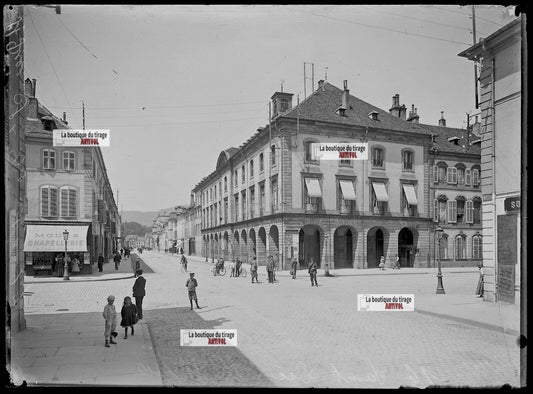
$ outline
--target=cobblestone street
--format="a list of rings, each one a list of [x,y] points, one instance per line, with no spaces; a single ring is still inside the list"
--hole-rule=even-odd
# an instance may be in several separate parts
[[[428,386],[435,385],[500,386],[504,384],[519,385],[519,354],[515,336],[416,312],[357,312],[356,294],[402,293],[415,295],[415,304],[437,305],[445,297],[467,295],[472,308],[480,309],[485,306],[482,300],[475,298],[472,290],[477,280],[476,271],[445,274],[446,295],[435,296],[435,278],[431,275],[418,274],[318,277],[319,287],[311,287],[306,272],[299,271],[297,280],[292,280],[285,271],[277,274],[278,283],[267,283],[264,267],[260,268],[260,284],[251,284],[250,278],[212,277],[212,263],[189,258],[189,271],[194,271],[199,284],[197,291],[201,310],[189,311],[185,284],[188,274],[180,272],[177,257],[155,252],[146,252],[141,256],[154,272],[145,274],[147,294],[143,306],[165,385],[194,386],[370,387]],[[63,309],[74,311],[101,311],[107,294],[114,294],[118,299],[131,293],[132,279],[123,280],[52,284],[28,284],[26,290],[35,293],[29,299],[27,309],[36,313],[57,313]],[[238,329],[238,344],[237,348],[179,348],[179,329]]]

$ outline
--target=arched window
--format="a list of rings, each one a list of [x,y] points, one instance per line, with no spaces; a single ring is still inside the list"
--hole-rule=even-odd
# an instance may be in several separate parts
[[[455,237],[455,258],[458,259],[465,259],[466,257],[466,237],[463,233],[459,234]]]
[[[447,170],[447,183],[450,184],[457,184],[457,167],[448,167]]]
[[[482,253],[482,236],[483,235],[477,234],[472,237],[472,258],[477,259],[481,259],[483,258]]]
[[[480,170],[479,166],[476,166],[472,167],[472,186],[475,187],[479,187],[480,183]]]
[[[462,185],[466,184],[465,183],[465,171],[466,167],[461,163],[460,163],[455,166],[457,169],[457,184]]]
[[[379,146],[375,146],[373,147],[372,148],[372,167],[375,168],[384,168],[385,158],[385,150],[383,147]]]
[[[259,172],[263,172],[264,170],[264,154],[262,153],[260,153],[259,158]]]
[[[434,167],[434,182],[437,183],[446,183],[447,167],[448,167],[446,163],[444,162],[440,162],[435,166]]]
[[[77,217],[77,189],[73,187],[69,186],[65,186],[60,188],[61,212],[61,217],[73,218]]]
[[[46,185],[41,187],[40,192],[40,197],[41,217],[58,217],[58,187],[50,185]]]
[[[403,170],[412,171],[414,168],[414,153],[412,150],[406,149],[402,151],[402,159],[403,167],[402,165]]]
[[[43,169],[54,169],[56,168],[55,161],[55,151],[51,149],[44,149],[43,152]]]
[[[275,166],[276,164],[276,146],[274,145],[272,145],[270,151],[271,162],[271,166]]]

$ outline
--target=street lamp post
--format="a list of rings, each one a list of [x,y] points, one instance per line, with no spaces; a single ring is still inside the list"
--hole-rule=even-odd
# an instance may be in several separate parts
[[[437,226],[436,230],[435,228],[435,233],[437,237],[438,251],[437,263],[438,269],[437,278],[438,280],[436,294],[445,294],[445,291],[443,287],[442,274],[441,268],[440,249],[440,244],[443,231],[443,229],[439,226]]]
[[[69,280],[68,266],[67,257],[68,257],[67,252],[67,243],[69,235],[69,232],[65,229],[64,233],[63,231],[63,235],[65,242],[65,248],[64,267],[63,280]]]

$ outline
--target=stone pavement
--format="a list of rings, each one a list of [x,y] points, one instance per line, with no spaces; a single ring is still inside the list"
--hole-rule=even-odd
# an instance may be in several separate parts
[[[24,381],[31,386],[55,385],[60,386],[83,385],[162,386],[160,374],[146,322],[142,320],[135,326],[135,335],[123,340],[123,328],[117,327],[118,337],[114,340],[118,343],[108,348],[104,347],[104,322],[101,311],[90,313],[69,313],[26,316],[27,329],[11,338],[11,377],[13,385],[20,385]],[[120,302],[116,307],[120,318]]]
[[[334,276],[325,278],[320,271],[318,288],[310,287],[307,272],[299,270],[297,280],[290,279],[287,271],[277,272],[278,283],[267,284],[264,267],[260,267],[260,284],[250,284],[250,278],[213,277],[211,261],[189,256],[189,271],[194,271],[199,282],[198,295],[202,310],[189,311],[185,283],[188,273],[180,272],[178,257],[152,251],[143,253],[142,257],[153,270],[145,275],[147,294],[143,304],[145,318],[136,330],[135,341],[119,339],[116,348],[104,348],[103,343],[103,320],[101,315],[107,294],[115,294],[118,312],[124,295],[130,295],[134,279],[75,282],[65,281],[60,285],[48,283],[30,283],[26,285],[25,310],[29,329],[14,336],[13,348],[22,376],[29,371],[42,384],[99,384],[130,385],[129,371],[139,371],[147,385],[185,386],[312,387],[385,387],[443,385],[496,386],[508,383],[514,386],[519,384],[519,362],[516,340],[520,316],[518,305],[484,302],[473,294],[477,280],[477,269],[443,269],[446,295],[436,295],[436,269],[416,269],[412,271],[343,270],[331,271]],[[183,328],[238,329],[238,348],[192,348],[185,351],[179,347],[179,330]],[[415,313],[357,312],[356,297],[360,293],[370,294],[391,293],[415,294]],[[85,368],[81,358],[66,360],[71,353],[89,354]],[[147,362],[139,363],[133,356],[140,346]],[[69,363],[70,372],[63,376],[60,367]],[[87,345],[80,353],[74,346]]]

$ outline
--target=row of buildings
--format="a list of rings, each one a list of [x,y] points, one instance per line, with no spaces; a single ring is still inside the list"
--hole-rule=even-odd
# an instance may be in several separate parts
[[[26,190],[27,208],[24,221],[25,229],[24,247],[25,257],[25,271],[27,275],[44,273],[51,275],[56,255],[65,253],[64,231],[68,231],[67,251],[71,257],[77,257],[81,264],[81,273],[92,273],[94,263],[100,255],[107,261],[111,258],[120,241],[120,218],[100,147],[73,147],[53,146],[53,130],[70,129],[64,112],[61,120],[40,103],[36,96],[36,80],[27,78],[25,82],[24,96],[27,103],[24,127],[26,156],[25,162],[26,174]]]
[[[239,147],[230,147],[220,152],[215,169],[192,189],[190,205],[177,207],[173,212],[161,214],[154,222],[150,247],[167,252],[202,256],[212,260],[222,256],[225,260],[239,259],[249,262],[255,257],[262,266],[270,254],[285,270],[295,258],[302,269],[313,259],[321,268],[376,268],[382,255],[390,265],[398,255],[401,267],[434,267],[439,258],[443,267],[487,265],[486,300],[496,300],[496,288],[494,236],[487,214],[493,211],[488,192],[493,174],[487,163],[495,158],[488,145],[494,132],[490,125],[495,116],[494,96],[484,84],[481,95],[481,123],[477,115],[464,129],[447,127],[443,112],[433,125],[421,123],[417,109],[413,104],[408,112],[397,93],[393,96],[390,109],[385,111],[350,94],[346,80],[342,89],[320,80],[316,90],[302,102],[293,105],[293,94],[281,91],[271,97],[272,114],[269,124],[260,128]],[[490,43],[502,41],[499,35],[508,35],[513,49],[505,50],[500,64],[482,62],[481,83],[489,80],[495,69],[516,72],[499,99],[506,100],[506,112],[501,118],[501,141],[513,141],[513,148],[501,160],[501,176],[508,177],[504,169],[511,163],[516,172],[501,183],[506,196],[519,194],[519,127],[506,127],[508,110],[515,116],[514,126],[520,118],[520,93],[518,63],[509,66],[505,59],[509,55],[518,60],[520,21],[516,21],[461,55],[477,60],[486,49]],[[317,160],[312,153],[314,143],[344,143],[368,143],[368,160]],[[519,275],[512,278],[518,291]]]
[[[71,258],[78,257],[81,273],[91,273],[98,257],[110,258],[120,242],[120,218],[108,177],[102,153],[99,147],[73,147],[53,146],[53,130],[69,129],[65,112],[60,119],[40,103],[36,96],[37,80],[24,79],[24,5],[16,5],[3,8],[5,53],[4,60],[4,153],[5,218],[4,227],[6,236],[5,251],[6,327],[15,332],[25,329],[24,304],[24,275],[54,274],[55,257],[69,254]],[[60,13],[58,5],[55,10]]]

